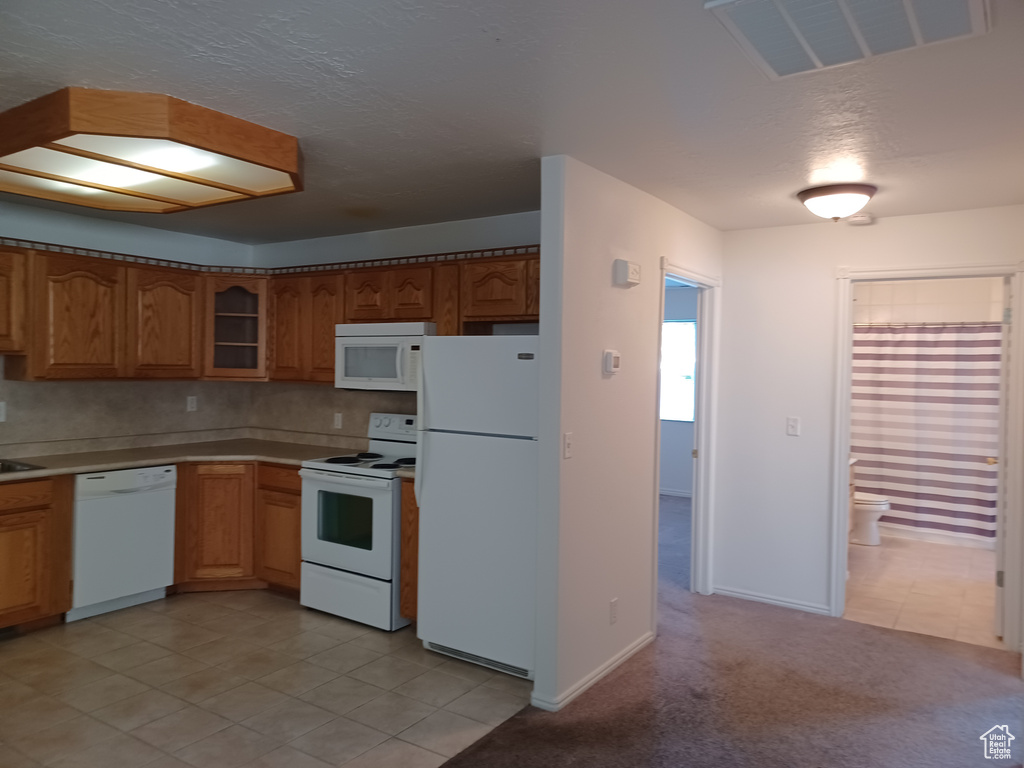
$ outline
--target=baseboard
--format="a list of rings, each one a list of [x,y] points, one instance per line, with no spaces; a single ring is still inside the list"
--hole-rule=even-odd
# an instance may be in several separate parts
[[[610,672],[652,641],[655,636],[653,632],[649,631],[563,693],[552,700],[534,694],[531,698],[531,705],[547,711],[555,712],[560,710]]]
[[[746,590],[725,588],[713,586],[713,594],[717,594],[760,602],[822,615],[832,615],[828,605],[791,600]]]
[[[692,491],[686,491],[667,489],[659,489],[659,494],[662,495],[685,498],[692,498]]]
[[[882,536],[909,539],[956,546],[992,550],[996,548],[995,539],[984,539],[968,534],[960,534],[956,533],[905,528],[901,526],[879,522],[879,531]]]

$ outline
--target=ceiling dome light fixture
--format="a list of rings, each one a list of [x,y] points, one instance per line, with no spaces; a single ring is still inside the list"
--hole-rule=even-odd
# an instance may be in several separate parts
[[[877,191],[877,187],[869,184],[855,183],[841,183],[808,188],[797,193],[797,198],[815,215],[837,221],[860,211]]]
[[[0,113],[0,191],[114,211],[168,213],[301,190],[299,147],[296,137],[166,95],[68,87]]]

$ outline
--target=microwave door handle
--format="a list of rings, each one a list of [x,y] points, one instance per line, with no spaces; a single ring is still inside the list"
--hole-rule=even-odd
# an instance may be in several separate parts
[[[404,363],[408,348],[408,342],[403,341],[396,344],[396,351],[397,359],[396,363],[397,379],[399,383],[404,382]]]

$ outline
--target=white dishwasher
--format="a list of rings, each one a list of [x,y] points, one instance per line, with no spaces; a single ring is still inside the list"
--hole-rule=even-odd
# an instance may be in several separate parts
[[[76,475],[72,608],[66,615],[66,621],[73,621],[165,597],[165,588],[173,583],[176,470],[175,466],[157,466],[107,472]]]

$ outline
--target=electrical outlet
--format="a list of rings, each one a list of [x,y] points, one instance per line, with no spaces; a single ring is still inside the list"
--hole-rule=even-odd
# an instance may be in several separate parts
[[[186,401],[186,412],[193,412],[197,411],[197,396],[187,396]]]
[[[343,424],[343,413],[339,412],[335,412],[333,420],[333,429],[341,429]]]
[[[565,432],[563,435],[563,458],[568,459],[572,457],[573,447],[573,432]]]
[[[0,422],[6,422],[7,418],[6,401],[0,401]]]
[[[617,623],[617,610],[618,598],[612,598],[609,603],[609,622],[611,626]]]
[[[790,416],[786,418],[786,433],[788,436],[799,437],[801,433],[801,421],[799,417]]]

